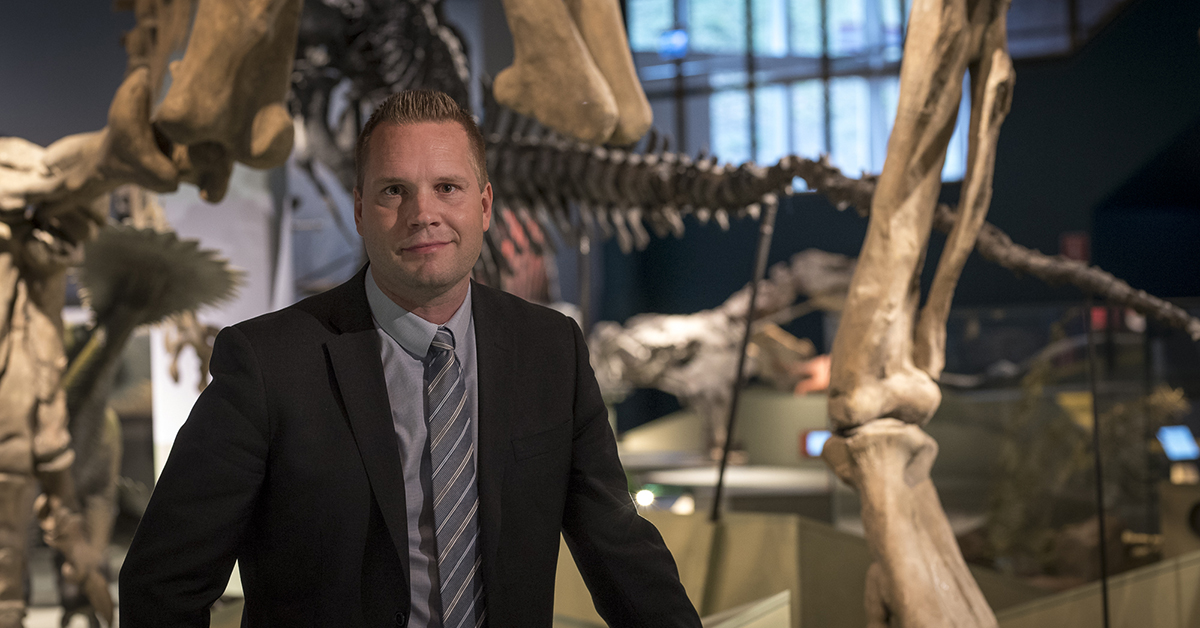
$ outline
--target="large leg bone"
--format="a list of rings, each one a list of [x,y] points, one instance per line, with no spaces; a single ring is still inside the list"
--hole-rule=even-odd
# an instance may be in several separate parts
[[[940,402],[940,391],[931,377],[941,373],[946,316],[958,276],[986,216],[998,129],[1008,108],[1013,78],[1004,43],[1007,0],[917,0],[913,7],[901,76],[900,102],[884,168],[875,193],[869,227],[834,346],[829,412],[840,432],[825,449],[825,457],[841,478],[854,485],[862,496],[864,529],[876,561],[868,574],[867,609],[872,628],[891,626],[996,626],[996,620],[965,565],[928,474],[937,446],[918,426],[930,418]],[[973,93],[969,176],[963,200],[963,214],[953,230],[919,329],[915,323],[920,271],[937,204],[941,168],[961,97],[961,76],[971,63]]]
[[[493,89],[497,101],[518,112],[534,118],[550,128],[585,142],[602,144],[611,137],[618,121],[618,104],[604,76],[594,61],[562,0],[504,0],[503,4],[514,42],[514,63],[497,75]]]
[[[936,442],[916,426],[889,418],[865,424],[847,437],[833,436],[821,454],[841,479],[858,489],[862,500],[862,517],[867,540],[875,560],[868,573],[866,602],[870,628],[886,628],[890,626],[933,628],[957,628],[967,626],[996,626],[996,621],[963,560],[928,473],[938,452]]]
[[[914,363],[913,342],[920,275],[940,187],[940,175],[961,98],[962,77],[981,36],[994,5],[1003,9],[1008,5],[992,1],[975,2],[970,16],[966,0],[918,0],[913,6],[901,75],[901,91],[894,130],[889,140],[887,158],[875,192],[867,234],[834,345],[829,410],[838,427],[846,429],[886,416],[917,424],[925,424],[940,403],[941,395],[935,381]]]
[[[1015,75],[1006,48],[1006,27],[1005,12],[1001,11],[987,28],[984,37],[984,50],[980,59],[971,65],[972,104],[967,174],[958,213],[959,217],[950,233],[945,247],[941,255],[930,292],[918,322],[914,347],[916,365],[935,379],[940,376],[945,360],[946,323],[957,281],[984,223],[991,197],[995,158],[1001,125],[1010,108]]]
[[[614,96],[618,111],[618,121],[609,143],[620,145],[632,144],[642,138],[649,129],[653,120],[653,112],[638,79],[617,0],[567,0],[567,5],[592,58],[605,79]]]
[[[171,140],[188,145],[214,143],[222,145],[233,159],[257,168],[272,167],[283,162],[291,150],[294,126],[283,102],[288,91],[302,0],[200,0],[193,30],[183,59],[172,66],[173,82],[156,115],[155,122]],[[204,191],[215,197],[222,196],[225,190],[212,188]],[[220,183],[222,178],[216,177],[211,182]]]

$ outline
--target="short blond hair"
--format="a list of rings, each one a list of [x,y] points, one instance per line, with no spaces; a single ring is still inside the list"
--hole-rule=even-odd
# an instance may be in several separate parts
[[[376,108],[360,132],[355,149],[356,187],[361,190],[364,179],[365,164],[370,136],[378,125],[386,122],[401,125],[429,122],[457,122],[466,133],[479,186],[483,188],[488,182],[484,139],[472,116],[446,93],[430,90],[410,90],[391,95]]]

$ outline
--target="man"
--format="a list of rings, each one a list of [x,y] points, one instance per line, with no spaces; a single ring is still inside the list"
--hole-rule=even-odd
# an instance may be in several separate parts
[[[700,626],[658,531],[635,513],[579,327],[556,313],[469,281],[490,220],[492,195],[485,168],[483,141],[473,120],[446,95],[433,92],[408,92],[391,97],[369,119],[358,141],[355,219],[371,263],[350,281],[324,294],[221,331],[214,346],[211,381],[180,432],[121,571],[122,628],[208,625],[208,606],[221,594],[235,559],[240,561],[247,626],[550,627],[559,532],[565,536],[602,616],[613,626]]]

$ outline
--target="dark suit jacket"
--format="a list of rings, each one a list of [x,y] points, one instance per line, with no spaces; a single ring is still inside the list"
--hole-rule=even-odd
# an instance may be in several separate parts
[[[216,339],[211,366],[213,378],[178,435],[120,574],[121,627],[208,626],[209,607],[220,595],[237,558],[246,597],[243,624],[251,627],[358,626],[404,626],[409,608],[407,527],[401,466],[381,364],[379,338],[369,311],[361,272],[342,286],[282,310],[223,329]],[[569,318],[477,284],[472,288],[478,371],[478,476],[481,559],[490,628],[550,627],[560,530],[564,535],[602,616],[613,626],[700,626],[679,581],[675,565],[655,528],[635,513],[581,332]]]

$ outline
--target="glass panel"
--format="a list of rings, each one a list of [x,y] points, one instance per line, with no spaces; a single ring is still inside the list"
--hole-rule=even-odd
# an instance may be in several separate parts
[[[847,176],[856,177],[863,171],[871,170],[869,86],[866,78],[850,76],[830,79],[831,157],[833,164],[842,169]]]
[[[672,28],[674,23],[674,11],[673,0],[627,0],[626,6],[629,38],[632,50],[651,52],[657,51],[661,33]]]
[[[717,53],[737,53],[744,54],[746,50],[746,23],[745,0],[732,1],[726,0],[690,0],[688,7],[688,27],[691,37],[691,49],[696,52]]]
[[[903,22],[903,27],[906,31],[911,14],[912,10],[913,0],[902,0],[903,4],[903,12],[902,16]]]
[[[791,53],[797,56],[820,57],[822,53],[822,48],[819,0],[788,0],[788,20],[790,24],[790,39]]]
[[[788,153],[788,126],[787,87],[783,85],[771,85],[756,89],[755,113],[756,117],[755,129],[757,145],[756,162],[762,165],[773,165]]]
[[[748,74],[743,70],[737,70],[735,71],[722,71],[709,74],[708,79],[708,85],[717,90],[735,87],[745,87],[748,81]]]
[[[750,149],[749,98],[746,90],[729,90],[714,93],[710,98],[710,127],[711,151],[723,163],[740,163],[751,159]]]
[[[948,146],[946,159],[942,173],[942,180],[947,181],[959,181],[964,177],[967,161],[970,112],[970,92],[969,79],[964,78],[963,93],[955,129]]]
[[[817,159],[821,153],[825,152],[824,129],[825,108],[824,87],[822,81],[814,79],[795,83],[791,85],[792,108],[792,149],[797,155],[811,159]]]
[[[863,0],[837,0],[827,2],[829,53],[830,57],[839,57],[850,56],[862,52],[866,45],[866,29]]]
[[[902,25],[901,12],[903,8],[903,0],[875,0],[879,5],[879,14],[882,31],[881,42],[883,46],[883,56],[888,61],[896,61],[900,59],[902,48]]]
[[[751,0],[752,4],[754,32],[754,50],[756,55],[769,56],[786,56],[788,52],[788,44],[786,30],[787,25],[785,0]]]
[[[882,171],[891,130],[894,124],[898,100],[899,84],[899,76],[885,76],[869,78],[870,102],[870,171],[877,173]]]

